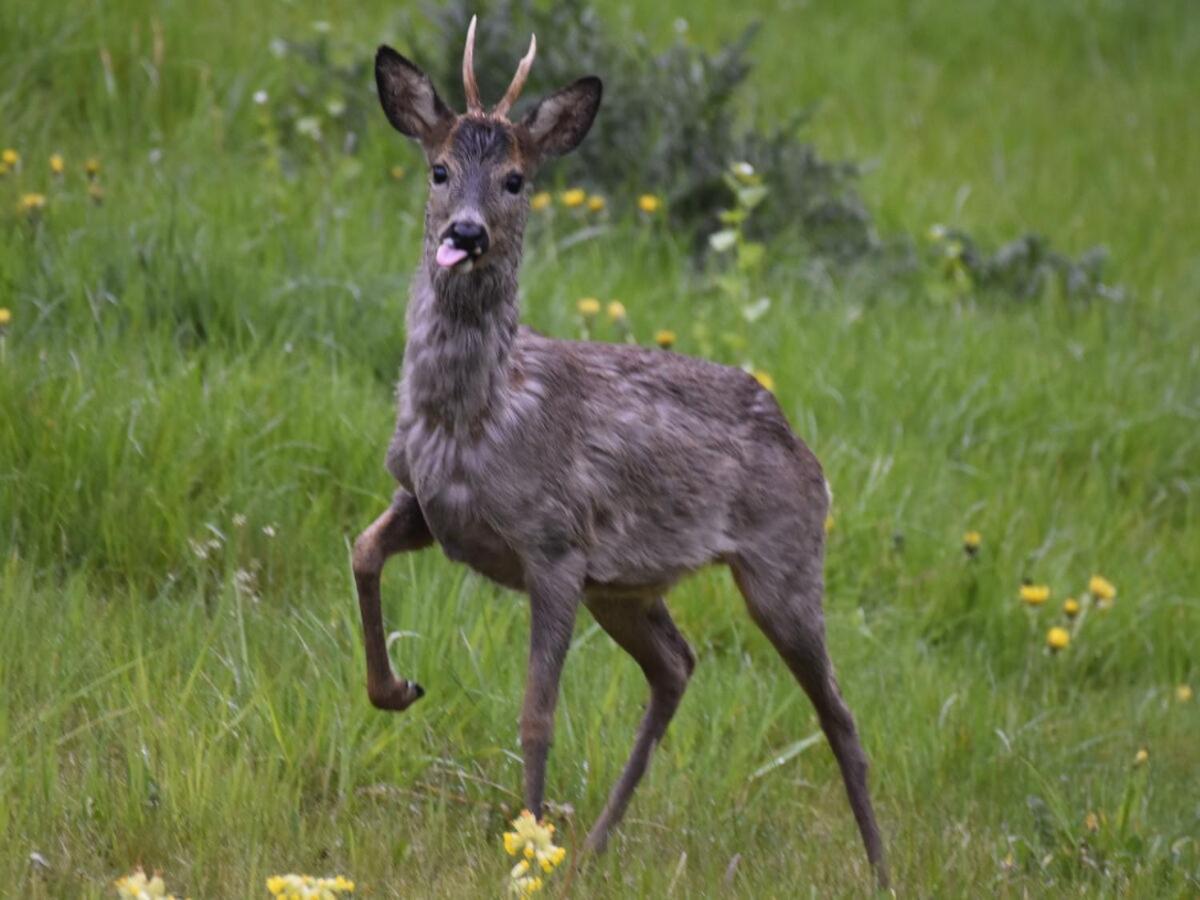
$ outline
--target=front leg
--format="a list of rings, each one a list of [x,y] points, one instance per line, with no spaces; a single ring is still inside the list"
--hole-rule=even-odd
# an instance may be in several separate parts
[[[580,555],[569,552],[552,561],[528,566],[528,580],[531,605],[531,632],[526,687],[521,719],[521,742],[524,760],[524,794],[526,806],[536,818],[541,818],[544,795],[546,762],[554,728],[554,717],[562,669],[572,636],[577,609],[581,598],[584,576],[584,561]]]
[[[403,711],[425,693],[419,684],[395,677],[389,661],[381,610],[380,579],[383,566],[389,557],[399,552],[420,549],[431,545],[433,538],[417,501],[413,495],[401,490],[396,495],[391,506],[355,540],[353,555],[353,568],[362,619],[367,670],[367,692],[372,703],[376,708]]]

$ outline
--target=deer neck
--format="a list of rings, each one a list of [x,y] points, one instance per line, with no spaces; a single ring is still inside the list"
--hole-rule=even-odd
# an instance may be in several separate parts
[[[509,368],[518,325],[517,274],[514,266],[492,265],[467,273],[443,273],[430,263],[418,275],[409,305],[404,370],[408,404],[412,414],[436,427],[472,434],[505,405],[509,386]]]

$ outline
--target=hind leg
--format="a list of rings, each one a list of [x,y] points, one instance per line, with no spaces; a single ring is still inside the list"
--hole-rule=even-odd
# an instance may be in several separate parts
[[[886,860],[867,785],[868,764],[850,711],[841,695],[826,648],[822,596],[822,550],[818,538],[814,548],[789,547],[786,562],[784,554],[744,553],[731,561],[734,577],[746,601],[751,617],[769,638],[813,703],[825,734],[841,770],[848,798],[871,864],[882,887],[887,885]]]
[[[622,818],[633,793],[648,767],[652,753],[664,734],[681,700],[695,663],[695,658],[689,646],[674,624],[662,598],[647,602],[639,599],[615,598],[587,599],[587,604],[597,622],[641,667],[650,687],[650,700],[636,735],[634,746],[624,769],[613,789],[602,813],[586,839],[587,850],[604,851],[611,830]]]

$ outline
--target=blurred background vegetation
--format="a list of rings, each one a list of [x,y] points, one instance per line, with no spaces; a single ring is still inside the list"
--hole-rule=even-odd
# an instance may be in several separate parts
[[[390,431],[408,277],[420,251],[424,162],[379,114],[369,71],[375,45],[387,41],[425,66],[454,105],[465,19],[481,14],[479,73],[485,97],[500,93],[534,29],[540,46],[526,101],[588,71],[606,80],[604,108],[582,151],[542,175],[548,204],[532,216],[522,280],[525,320],[550,334],[647,343],[669,330],[677,350],[756,370],[825,464],[836,494],[828,560],[831,649],[872,759],[876,794],[900,890],[926,895],[1086,892],[1189,897],[1198,889],[1200,810],[1194,790],[1200,525],[1199,208],[1190,202],[1200,170],[1200,23],[1187,0],[1143,4],[1120,0],[714,4],[425,4],[112,0],[69,5],[0,0],[0,220],[0,475],[0,879],[23,896],[99,896],[136,862],[165,869],[175,890],[196,897],[257,895],[275,871],[343,872],[373,896],[478,896],[501,890],[507,868],[498,837],[520,800],[516,733],[527,627],[525,606],[429,552],[393,563],[384,584],[396,663],[431,693],[401,718],[375,713],[366,702],[346,542],[382,508],[392,488],[380,464]],[[611,854],[554,880],[582,896],[862,894],[870,882],[838,778],[807,703],[746,616],[727,576],[713,571],[681,585],[670,604],[700,658],[696,679]],[[640,674],[584,616],[568,668],[550,780],[569,860],[623,761],[645,693]],[[1102,610],[1083,594],[1095,572],[1117,584],[1117,599]],[[1021,603],[1022,579],[1050,585],[1050,601]],[[1046,649],[1051,627],[1068,629],[1066,649]],[[978,551],[964,552],[963,532],[980,532]]]

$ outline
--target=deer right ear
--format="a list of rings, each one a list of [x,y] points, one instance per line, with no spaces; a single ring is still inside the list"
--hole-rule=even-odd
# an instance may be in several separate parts
[[[427,75],[418,67],[388,46],[379,46],[375,63],[375,78],[382,107],[392,125],[403,134],[420,142],[428,153],[439,146],[452,126],[455,116],[439,97]]]
[[[522,123],[541,156],[561,156],[571,151],[581,142],[588,132],[598,111],[602,93],[602,85],[600,79],[594,76],[587,76],[543,99],[525,116]]]

